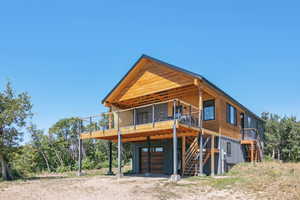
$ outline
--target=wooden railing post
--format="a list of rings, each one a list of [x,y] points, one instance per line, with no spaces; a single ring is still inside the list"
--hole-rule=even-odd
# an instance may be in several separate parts
[[[91,135],[92,132],[92,117],[90,117],[90,126],[89,129]]]
[[[201,88],[199,86],[199,108],[198,110],[199,114],[198,112],[199,117],[198,121],[198,125],[202,130],[203,126],[202,121],[203,105],[203,92]]]
[[[120,119],[119,114],[120,112],[118,110],[117,115],[117,129],[119,132],[120,128]]]
[[[133,119],[134,129],[136,129],[136,109],[134,107],[133,114]]]

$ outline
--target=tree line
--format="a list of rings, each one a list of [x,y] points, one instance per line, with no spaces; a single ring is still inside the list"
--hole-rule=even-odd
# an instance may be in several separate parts
[[[0,175],[1,179],[10,180],[17,177],[28,176],[31,174],[45,171],[50,172],[61,172],[77,170],[78,166],[78,140],[79,128],[89,130],[94,129],[98,129],[102,122],[81,127],[81,120],[75,117],[58,120],[46,133],[35,125],[28,122],[33,115],[31,111],[32,107],[30,96],[26,93],[16,94],[10,83],[7,83],[4,89],[0,93],[0,167],[1,171]],[[265,133],[263,137],[264,141],[264,154],[268,157],[288,162],[289,161],[297,162],[300,161],[300,122],[294,117],[281,117],[275,114],[267,113],[262,113],[262,119],[266,122],[264,123]],[[90,139],[92,140],[83,140],[83,160],[82,165],[83,169],[98,169],[108,167],[109,150],[107,141]],[[124,165],[131,157],[129,144],[126,144],[124,154]],[[30,135],[30,139],[25,145],[22,142],[24,132]],[[116,144],[113,143],[113,164],[116,165]]]
[[[0,93],[0,170],[1,168],[0,179],[10,180],[14,178],[28,176],[31,174],[44,171],[51,172],[61,172],[77,170],[78,166],[78,156],[79,142],[78,138],[79,132],[79,127],[82,131],[87,130],[95,130],[100,128],[102,121],[84,126],[79,118],[73,117],[59,120],[48,129],[47,133],[40,129],[34,124],[28,123],[33,115],[31,111],[32,107],[30,96],[26,93],[16,94],[10,83],[7,83],[5,88]],[[108,141],[89,139],[91,140],[83,140],[82,155],[83,153],[82,169],[98,169],[108,167],[109,150]],[[131,157],[128,143],[124,145],[123,164],[127,163]],[[113,166],[116,166],[116,144],[112,143],[112,150]],[[24,131],[31,137],[24,145],[22,142]],[[102,120],[106,120],[104,117]]]

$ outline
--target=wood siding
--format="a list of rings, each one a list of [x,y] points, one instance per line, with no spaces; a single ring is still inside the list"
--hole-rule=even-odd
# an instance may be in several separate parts
[[[114,101],[122,101],[142,96],[149,94],[179,87],[191,84],[193,84],[193,78],[190,77],[184,74],[170,69],[164,66],[159,65],[151,62],[147,62],[143,67],[141,67],[139,72],[131,79],[127,85],[123,87],[122,91],[119,93]]]
[[[236,139],[241,139],[241,123],[240,114],[248,112],[227,96],[206,82],[187,73],[169,67],[160,63],[146,59],[141,59],[124,79],[120,83],[107,98],[106,105],[111,107],[112,112],[117,109],[115,106],[119,106],[119,108],[129,108],[168,100],[176,98],[194,106],[198,107],[203,104],[199,102],[199,99],[204,101],[211,100],[215,100],[215,120],[203,121],[203,128],[228,137]],[[237,125],[232,125],[227,122],[226,106],[228,102],[237,109]],[[120,125],[123,126],[133,124],[133,112],[129,112],[120,114]],[[140,136],[143,136],[143,131],[147,132],[147,129],[151,127],[151,125],[143,125],[134,130],[132,128],[122,128],[122,130],[131,134],[140,130]],[[167,105],[166,117],[172,117],[173,113],[173,102],[169,102]],[[155,127],[165,129],[166,127],[160,127],[160,125],[166,125],[167,123],[168,129],[171,124],[164,122]],[[116,126],[118,120],[117,116],[114,116],[114,123]],[[199,97],[200,89],[202,92],[202,98]]]

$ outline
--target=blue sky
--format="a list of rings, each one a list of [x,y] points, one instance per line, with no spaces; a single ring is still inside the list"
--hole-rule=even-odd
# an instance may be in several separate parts
[[[46,130],[59,119],[74,116],[86,116],[105,111],[100,101],[112,88],[143,53],[198,73],[210,80],[257,114],[266,111],[275,113],[300,116],[300,22],[299,1],[223,1],[95,1],[41,1],[25,0],[23,1],[0,1],[0,81],[1,89],[7,79],[11,80],[17,91],[28,91],[32,98],[35,116],[33,120],[39,127]]]

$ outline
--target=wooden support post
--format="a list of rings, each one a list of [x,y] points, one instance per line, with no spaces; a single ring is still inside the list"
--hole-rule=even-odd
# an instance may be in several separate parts
[[[108,142],[109,150],[109,172],[108,170],[107,175],[113,175],[112,168],[112,141],[110,141]]]
[[[150,175],[151,171],[151,149],[150,136],[147,136],[147,141],[148,155],[147,171],[148,175]]]
[[[152,118],[153,128],[155,125],[155,106],[153,103],[152,108]]]
[[[80,135],[79,133],[78,140],[79,144],[78,151],[78,176],[81,176],[82,172],[82,138],[81,140]]]
[[[255,154],[255,162],[258,162],[258,151],[256,147]]]
[[[254,145],[252,141],[251,143],[251,148],[250,146],[251,150],[250,149],[251,153],[251,157],[250,160],[253,164],[254,160]]]
[[[192,126],[192,107],[190,104],[189,109],[189,126]]]
[[[186,151],[186,136],[182,136],[182,159],[181,157],[182,162],[180,163],[182,163],[181,172],[182,176],[184,175],[185,165]]]
[[[199,133],[198,136],[199,153],[199,167],[198,176],[203,176],[203,133]]]
[[[120,128],[120,121],[119,112],[117,112],[117,129],[119,132]]]
[[[215,148],[215,137],[214,135],[210,136],[212,137],[211,140],[211,176],[214,176],[215,174],[215,150],[214,152]]]

